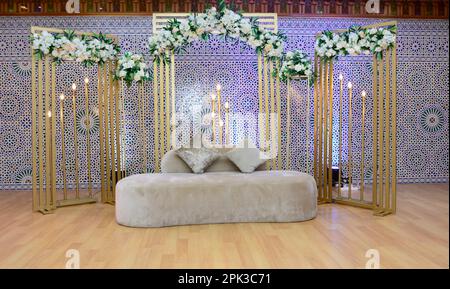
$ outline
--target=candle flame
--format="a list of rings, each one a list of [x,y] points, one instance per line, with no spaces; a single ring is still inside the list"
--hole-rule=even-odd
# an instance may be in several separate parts
[[[221,90],[221,86],[222,85],[218,84],[217,83],[216,88],[219,92]]]
[[[362,97],[366,97],[367,93],[366,95],[366,91],[363,90],[361,94],[362,94]]]
[[[211,97],[211,98],[214,102],[216,98],[216,95],[212,94]]]
[[[224,123],[223,120],[219,120],[219,126],[222,127],[223,127]]]
[[[60,95],[60,100],[64,100],[65,99],[65,95],[63,94]]]
[[[341,72],[339,75],[339,80],[341,80],[342,81],[344,77],[343,76]]]
[[[230,105],[229,107],[229,102],[225,102],[225,108],[228,109],[229,109]]]
[[[52,113],[53,112],[49,111],[48,110],[47,115],[50,119],[52,117]]]
[[[72,90],[74,90],[75,91],[77,87],[75,83],[73,83],[72,86]]]
[[[348,86],[347,84],[348,89],[352,89],[353,86],[351,82],[348,82]]]
[[[88,84],[89,83],[89,79],[87,76],[84,80],[85,84]]]

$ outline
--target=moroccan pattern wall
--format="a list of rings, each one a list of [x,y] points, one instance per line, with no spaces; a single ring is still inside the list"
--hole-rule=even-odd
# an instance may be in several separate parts
[[[398,44],[398,176],[400,182],[439,182],[448,181],[448,169],[449,161],[448,144],[449,60],[448,21],[400,20]],[[99,31],[99,27],[108,27],[107,33],[118,34],[123,51],[131,51],[147,54],[147,40],[152,30],[150,17],[0,17],[0,85],[3,89],[0,93],[0,189],[24,189],[30,187],[31,173],[31,116],[30,84],[31,71],[28,39],[31,26],[67,28],[86,31]],[[232,111],[244,113],[257,111],[256,59],[253,51],[241,43],[226,43],[214,38],[206,43],[194,43],[184,55],[178,57],[176,69],[177,73],[177,106],[181,111],[188,110],[193,104],[203,102],[218,81],[222,84],[224,97],[231,103]],[[288,35],[287,50],[302,49],[313,55],[314,37],[317,32],[328,29],[346,28],[353,24],[368,24],[378,20],[368,19],[307,19],[279,18],[280,29]],[[292,164],[295,169],[303,170],[305,163],[304,143],[306,126],[304,121],[305,109],[304,103],[305,85],[296,84],[297,97],[293,100],[292,154]],[[133,87],[126,94],[125,108],[127,120],[126,126],[127,168],[131,173],[138,172],[141,162],[136,134],[137,126],[134,116],[136,112],[136,91]],[[371,73],[370,61],[359,57],[342,59],[336,68],[355,84],[358,91],[365,89],[370,91]],[[85,75],[96,76],[95,71],[91,69],[77,71],[61,67],[58,76],[58,93],[66,92],[72,82],[80,83]],[[76,119],[78,132],[82,134],[88,129],[98,134],[98,117],[94,106],[88,116],[80,110]],[[151,106],[148,110],[147,127],[152,128]],[[86,128],[83,120],[87,117],[91,118],[92,127]],[[243,130],[251,136],[252,132],[238,126],[235,131]],[[151,83],[147,92],[151,98]],[[150,154],[153,141],[149,139]],[[93,149],[92,156],[99,156]],[[98,182],[98,173],[93,179]],[[355,110],[359,107],[356,99]],[[68,150],[70,164],[70,144]]]

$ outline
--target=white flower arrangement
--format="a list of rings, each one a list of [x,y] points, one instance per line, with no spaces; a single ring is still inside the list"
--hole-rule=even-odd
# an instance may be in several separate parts
[[[313,75],[312,69],[312,65],[311,60],[303,51],[299,50],[294,50],[296,51],[287,52],[283,60],[281,68],[279,72],[279,76],[281,80],[286,81],[287,79],[291,79],[303,77],[310,77],[311,80]]]
[[[114,40],[107,37],[102,33],[89,36],[83,35],[79,37],[72,30],[67,30],[60,34],[52,34],[46,31],[42,31],[41,33],[34,33],[31,37],[31,42],[34,54],[38,59],[42,59],[48,56],[52,57],[56,63],[60,63],[64,61],[73,61],[81,63],[86,66],[90,66],[94,64],[102,65],[109,60],[115,60],[120,50],[118,45],[114,43]]]
[[[269,31],[258,25],[256,19],[247,19],[229,9],[219,4],[220,9],[218,10],[214,7],[209,9],[204,13],[192,14],[186,19],[180,20],[174,19],[170,20],[167,26],[154,35],[149,40],[149,46],[150,52],[155,61],[159,62],[161,58],[166,62],[170,61],[169,56],[172,51],[178,52],[185,46],[192,42],[200,39],[207,40],[211,34],[238,39],[247,43],[258,52],[273,60],[281,58],[283,53],[285,37],[283,34]]]
[[[319,57],[331,60],[339,56],[352,55],[358,55],[363,54],[368,55],[373,54],[380,60],[384,51],[393,47],[395,43],[397,30],[396,26],[365,29],[358,26],[353,26],[345,32],[339,34],[329,31],[324,31],[321,36],[317,38],[315,45],[315,51]]]
[[[134,54],[130,52],[125,52],[118,60],[117,67],[114,73],[114,80],[121,80],[125,82],[127,86],[131,86],[133,82],[143,83],[142,82],[150,80],[150,75],[148,65],[146,64],[143,56],[139,54]]]

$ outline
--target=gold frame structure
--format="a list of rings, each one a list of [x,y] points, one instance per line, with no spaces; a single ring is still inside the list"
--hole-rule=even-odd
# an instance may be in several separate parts
[[[163,156],[172,146],[171,139],[176,117],[176,102],[175,81],[176,69],[174,52],[170,56],[170,63],[164,63],[161,58],[159,63],[154,62],[153,67],[153,93],[154,97],[153,102],[154,112],[154,162],[155,172],[160,172],[160,160]],[[267,169],[282,169],[281,148],[281,86],[279,78],[274,75],[276,68],[279,64],[268,60],[263,54],[258,53],[257,59],[258,73],[258,85],[259,113],[264,112],[265,120],[258,122],[264,127],[259,130],[265,132],[260,138],[261,141],[265,142],[264,147],[277,147],[278,152],[277,157],[267,162]],[[276,13],[244,13],[243,17],[253,17],[258,18],[258,24],[267,29],[276,32],[278,31],[278,17]],[[154,13],[152,19],[153,33],[155,34],[165,26],[169,20],[175,18],[179,19],[186,18],[191,14],[188,13]],[[221,130],[216,130],[213,139],[216,144],[223,144],[225,140],[222,138],[228,134],[223,134]],[[277,130],[278,140],[269,140],[270,132],[275,130],[276,123],[278,123]],[[224,119],[226,111],[225,109],[218,117]],[[271,117],[276,113],[277,119]]]
[[[73,205],[92,203],[97,201],[93,191],[91,157],[91,144],[94,136],[87,132],[86,137],[87,167],[81,168],[79,162],[79,145],[76,126],[77,97],[84,99],[84,108],[88,116],[90,106],[93,105],[88,96],[89,90],[89,80],[72,90],[72,96],[57,96],[56,69],[56,64],[48,57],[39,61],[31,50],[32,68],[31,74],[32,107],[32,210],[47,214],[54,212],[56,208]],[[98,102],[94,105],[98,106],[99,125],[101,202],[114,204],[115,194],[115,185],[121,177],[121,173],[115,172],[116,168],[120,168],[121,145],[120,140],[120,130],[119,83],[113,81],[112,72],[115,66],[115,62],[111,61],[98,68]],[[66,144],[73,142],[74,150],[74,177],[73,192],[68,192],[67,181],[67,171]],[[64,111],[66,106],[70,107],[74,125],[73,130],[73,139],[69,140],[65,137],[66,129],[64,119],[65,115]],[[81,196],[79,174],[82,169],[86,170],[88,183],[86,188],[87,196]],[[36,33],[44,31],[52,33],[64,33],[61,29],[41,27],[31,27],[31,32]],[[58,160],[61,159],[62,180],[56,169]],[[61,148],[57,147],[57,136],[61,137]],[[75,31],[76,35],[91,35],[93,34]],[[118,42],[118,38],[112,34],[107,36]],[[59,122],[60,132],[56,131],[58,118]],[[58,188],[59,179],[62,184],[62,189]],[[72,104],[65,105],[66,100]],[[56,110],[59,106],[59,116]],[[56,154],[61,153],[61,158]]]
[[[365,147],[365,134],[363,126],[361,133],[361,146],[362,152],[360,160],[360,184],[352,194],[353,182],[353,164],[352,147],[354,143],[352,137],[354,130],[352,126],[352,89],[349,90],[349,108],[348,159],[347,163],[349,184],[346,188],[341,189],[342,171],[343,166],[342,159],[342,99],[343,83],[340,81],[339,108],[339,177],[337,190],[333,188],[332,183],[333,103],[334,99],[334,90],[333,83],[334,77],[333,62],[324,60],[316,55],[315,60],[315,70],[318,76],[315,80],[314,103],[314,174],[318,187],[319,203],[328,203],[332,202],[370,209],[374,210],[374,215],[385,216],[396,212],[397,177],[396,158],[396,123],[397,101],[396,74],[397,59],[396,54],[396,45],[391,49],[383,52],[383,56],[381,60],[373,56],[372,103],[372,170],[373,174],[372,185],[365,190],[365,182],[364,171],[366,154],[364,153]],[[366,117],[366,100],[371,92],[367,92],[362,98],[362,125],[365,125]],[[363,28],[374,28],[397,25],[396,21],[368,25]],[[343,30],[336,30],[335,32],[343,32]]]

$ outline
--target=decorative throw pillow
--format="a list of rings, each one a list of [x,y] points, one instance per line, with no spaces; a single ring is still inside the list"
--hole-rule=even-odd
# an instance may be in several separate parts
[[[203,148],[181,148],[176,150],[176,154],[190,167],[193,172],[198,174],[201,173],[216,160],[220,157],[220,153],[213,150],[202,147]]]
[[[258,167],[266,161],[266,159],[262,158],[260,154],[260,150],[253,145],[250,141],[245,141],[244,145],[240,145],[236,148],[226,153],[226,156],[238,167],[241,172],[246,173],[250,173],[254,171]],[[246,147],[245,143],[248,143]]]

